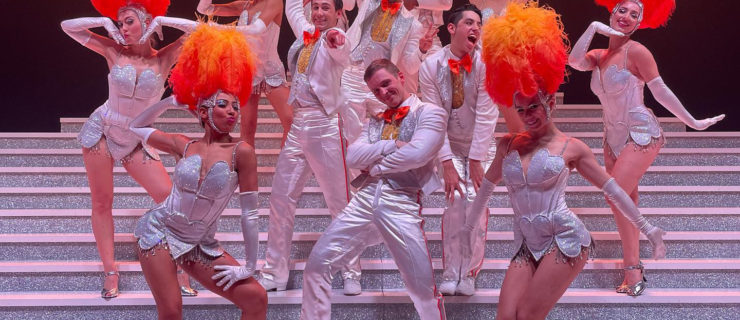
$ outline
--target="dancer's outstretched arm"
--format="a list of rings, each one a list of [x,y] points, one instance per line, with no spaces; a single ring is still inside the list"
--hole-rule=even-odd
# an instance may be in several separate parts
[[[688,126],[697,130],[703,130],[725,118],[724,114],[710,118],[699,120],[695,119],[688,111],[672,91],[665,83],[659,73],[657,64],[651,52],[644,46],[636,42],[628,52],[628,59],[633,62],[641,79],[645,81],[656,100],[664,107]]]
[[[256,154],[253,147],[246,143],[242,143],[237,147],[236,154],[236,166],[239,178],[240,190],[239,199],[241,207],[241,224],[245,247],[246,261],[245,266],[216,265],[214,268],[218,272],[211,278],[215,280],[221,279],[217,282],[218,286],[224,285],[224,291],[228,290],[233,284],[241,280],[246,279],[254,275],[256,267],[259,240],[258,215],[258,194],[257,165]]]
[[[507,149],[513,136],[509,135],[499,140],[496,150],[496,154],[482,181],[481,185],[477,192],[476,197],[471,205],[471,214],[466,217],[465,228],[468,232],[472,231],[479,222],[482,215],[486,214],[487,205],[494,191],[495,187],[502,179],[502,167],[503,159],[506,155]]]
[[[613,203],[618,210],[637,228],[647,237],[653,248],[653,259],[659,259],[664,258],[666,254],[666,248],[662,238],[665,233],[661,228],[654,226],[647,221],[629,196],[618,184],[598,163],[590,148],[584,143],[577,139],[572,139],[572,143],[569,144],[570,150],[576,154],[575,158],[568,165],[576,168],[581,175],[594,185],[600,187],[609,201]]]
[[[186,106],[179,104],[174,96],[170,96],[158,102],[146,109],[130,123],[130,131],[139,136],[143,143],[145,143],[155,148],[176,156],[182,157],[182,153],[186,144],[191,140],[187,137],[180,134],[170,134],[150,127],[158,117],[170,107],[176,107],[187,108]]]

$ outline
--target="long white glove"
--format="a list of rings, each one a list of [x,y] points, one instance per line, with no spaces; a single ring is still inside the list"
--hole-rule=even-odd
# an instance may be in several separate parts
[[[243,192],[239,194],[239,198],[242,212],[241,217],[241,221],[242,231],[245,243],[246,262],[244,266],[215,265],[213,269],[221,271],[212,277],[213,280],[221,279],[217,282],[217,286],[225,285],[223,289],[225,291],[229,289],[234,283],[253,276],[255,271],[258,249],[258,235],[259,235],[257,210],[258,202],[258,191],[252,191],[248,192]]]
[[[653,259],[660,259],[665,258],[667,249],[663,241],[663,237],[666,233],[661,228],[651,225],[641,214],[631,198],[618,184],[614,178],[610,178],[604,185],[602,189],[608,200],[636,227],[645,235],[650,242],[653,248]]]
[[[674,115],[688,126],[697,130],[703,130],[725,118],[724,114],[710,118],[699,120],[695,119],[685,108],[677,97],[663,81],[662,77],[658,77],[646,83],[655,98],[658,102]]]
[[[495,186],[491,181],[484,177],[477,193],[476,197],[470,207],[470,214],[465,219],[463,231],[463,243],[464,243],[462,251],[465,256],[472,256],[472,252],[473,244],[478,241],[479,237],[475,232],[477,226],[482,216],[483,215],[488,213],[487,207],[489,200],[494,192]]]
[[[64,32],[77,42],[85,46],[91,38],[93,34],[89,29],[97,27],[103,27],[108,33],[110,37],[119,44],[126,45],[126,43],[115,23],[111,19],[104,17],[89,17],[85,18],[79,18],[62,21],[61,26]]]
[[[598,33],[607,36],[626,36],[621,32],[617,31],[606,25],[597,21],[593,21],[576,43],[573,48],[569,56],[568,62],[570,66],[579,71],[588,71],[594,69],[595,65],[594,62],[586,58],[588,50],[595,34]]]
[[[212,15],[216,7],[212,4],[212,0],[200,0],[198,4],[196,9],[198,13],[206,15]]]
[[[466,218],[465,225],[465,230],[472,231],[480,221],[482,215],[486,214],[489,200],[494,192],[495,186],[491,181],[484,177],[480,186],[477,192],[476,197],[472,203],[470,209],[470,215]]]
[[[158,16],[154,18],[143,35],[139,42],[141,44],[145,43],[153,33],[161,29],[162,26],[166,26],[178,29],[186,33],[192,32],[198,26],[198,22],[186,19],[170,17],[162,16]],[[159,32],[160,38],[161,41],[161,32]]]
[[[173,95],[154,104],[146,109],[135,118],[129,125],[129,129],[134,133],[140,137],[142,142],[146,143],[149,137],[156,129],[150,127],[160,115],[170,107],[174,106],[179,107],[187,107],[178,103],[175,96]]]

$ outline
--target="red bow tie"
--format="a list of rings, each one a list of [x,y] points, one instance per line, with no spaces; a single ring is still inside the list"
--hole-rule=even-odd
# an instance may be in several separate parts
[[[303,41],[305,46],[307,46],[311,44],[316,42],[320,37],[320,33],[318,28],[315,28],[315,31],[313,35],[310,33],[306,31],[303,32]]]
[[[401,7],[402,3],[401,1],[392,3],[391,4],[389,0],[382,0],[381,3],[381,9],[388,12],[392,15],[396,13]]]
[[[394,121],[402,120],[408,113],[410,108],[409,106],[402,106],[404,107],[390,108],[389,108],[382,113],[381,115],[383,119],[384,119],[386,123],[391,123]]]
[[[471,55],[466,54],[463,58],[459,60],[449,59],[448,62],[451,71],[456,74],[459,74],[460,70],[460,67],[464,68],[469,74],[471,72],[472,64],[472,60],[470,56]]]

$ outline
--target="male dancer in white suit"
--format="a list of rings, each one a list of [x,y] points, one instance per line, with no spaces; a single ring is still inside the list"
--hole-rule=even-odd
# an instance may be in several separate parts
[[[424,234],[420,203],[422,194],[429,194],[440,187],[439,177],[434,173],[435,159],[442,145],[447,124],[447,114],[442,108],[430,103],[424,103],[415,95],[408,92],[404,87],[404,76],[395,65],[385,58],[373,62],[367,67],[364,78],[377,99],[387,106],[387,110],[371,118],[365,123],[361,135],[348,149],[347,162],[349,167],[361,170],[362,174],[352,182],[359,189],[348,205],[327,229],[314,246],[304,271],[303,297],[301,319],[320,320],[331,319],[331,277],[343,266],[357,258],[367,246],[384,243],[393,257],[406,286],[407,291],[419,315],[422,320],[437,320],[445,318],[442,295],[437,294],[432,266]]]
[[[445,185],[447,205],[443,215],[442,229],[444,270],[439,290],[446,295],[473,295],[475,291],[475,279],[483,262],[487,228],[487,215],[482,215],[472,233],[464,230],[466,216],[470,214],[470,206],[482,181],[485,172],[495,154],[494,132],[499,113],[485,89],[485,67],[480,58],[480,50],[477,44],[481,34],[481,12],[473,5],[468,4],[456,8],[449,14],[447,28],[451,36],[451,43],[425,60],[422,65],[419,77],[422,99],[444,108],[450,115],[444,144],[439,154]],[[471,233],[472,239],[466,238]]]
[[[302,7],[302,0],[286,0],[286,15],[297,39],[288,52],[288,64],[293,78],[288,103],[294,107],[294,119],[284,146],[277,161],[270,199],[270,217],[265,264],[261,271],[260,282],[266,290],[286,290],[289,274],[289,264],[296,206],[305,185],[312,171],[318,182],[330,213],[334,217],[347,205],[350,195],[345,159],[346,151],[338,114],[343,105],[340,84],[341,73],[349,63],[350,43],[341,29],[336,27],[343,5],[342,0],[311,0],[311,23],[306,19]],[[343,265],[343,278],[348,281],[353,294],[359,294],[359,259],[355,259]]]

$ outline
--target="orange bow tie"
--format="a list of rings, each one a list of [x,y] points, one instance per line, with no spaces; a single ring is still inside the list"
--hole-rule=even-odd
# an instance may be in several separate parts
[[[449,59],[448,62],[451,71],[456,74],[459,74],[460,70],[460,67],[464,68],[469,74],[471,72],[472,64],[472,60],[470,56],[471,55],[466,54],[463,58],[459,60]]]
[[[306,31],[303,32],[303,41],[305,46],[307,46],[311,44],[311,43],[315,43],[320,37],[320,33],[318,28],[315,28],[315,31],[313,35],[310,33]]]
[[[382,0],[381,3],[381,9],[388,12],[392,15],[396,13],[401,8],[402,2],[400,1],[391,3],[390,0]]]
[[[401,120],[408,114],[410,107],[408,106],[402,106],[404,107],[390,108],[389,108],[382,113],[382,117],[385,121],[387,123],[391,123],[395,121]]]

